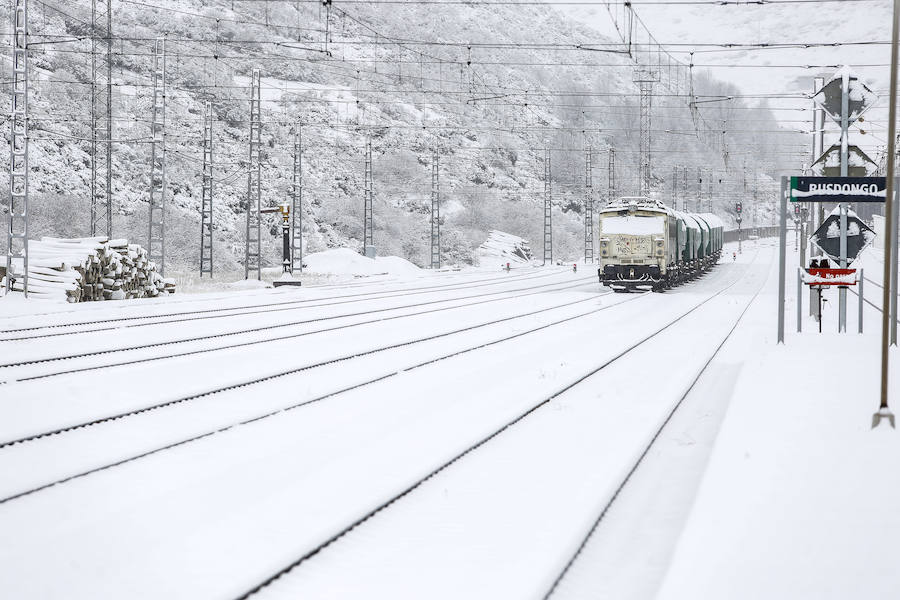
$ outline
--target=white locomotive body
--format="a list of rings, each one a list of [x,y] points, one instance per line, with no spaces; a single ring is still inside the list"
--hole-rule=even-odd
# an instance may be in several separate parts
[[[670,287],[705,271],[718,261],[724,240],[724,228],[721,220],[710,214],[688,214],[672,210],[661,203],[644,198],[624,198],[599,212],[600,241],[599,274],[600,282],[617,290],[644,289],[658,290]]]

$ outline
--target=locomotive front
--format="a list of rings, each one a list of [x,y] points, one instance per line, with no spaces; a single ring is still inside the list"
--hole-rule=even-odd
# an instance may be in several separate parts
[[[619,290],[642,289],[657,289],[667,278],[668,251],[670,247],[669,234],[670,225],[675,225],[674,219],[670,219],[670,211],[660,204],[643,198],[623,198],[620,202],[601,211],[599,215],[600,239],[600,258],[599,275],[603,284]]]

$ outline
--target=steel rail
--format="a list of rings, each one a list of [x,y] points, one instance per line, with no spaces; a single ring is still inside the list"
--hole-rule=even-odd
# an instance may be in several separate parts
[[[390,350],[446,337],[505,322],[538,314],[584,302],[596,300],[596,295],[558,305],[505,317],[460,328],[453,330],[374,348],[292,368],[273,374],[250,379],[220,387],[214,388],[183,397],[93,420],[15,439],[0,442],[0,449],[20,443],[36,440],[69,431],[99,424],[177,404],[229,390],[257,384],[290,375],[311,370],[320,367],[371,355]],[[148,362],[153,358],[134,361],[135,363]],[[100,366],[92,368],[105,368]],[[616,306],[620,303],[609,306]]]
[[[732,335],[749,309],[753,305],[768,280],[768,276],[747,303],[731,327],[698,372],[682,395],[672,407],[662,422],[631,467],[608,501],[603,507],[589,530],[575,551],[562,570],[554,580],[550,588],[543,597],[546,600],[551,597],[584,549],[613,504],[639,467],[665,428],[699,381],[703,376],[709,366]]]
[[[201,318],[214,318],[246,315],[314,307],[338,305],[388,298],[429,293],[439,290],[467,289],[488,286],[506,282],[512,279],[517,282],[545,277],[555,274],[555,272],[545,272],[538,274],[524,274],[501,278],[495,278],[434,286],[372,292],[339,296],[270,302],[243,306],[209,309],[150,315],[146,315],[38,326],[7,330],[0,330],[0,334],[16,333],[44,329],[53,329],[82,326],[103,323],[119,323],[143,319],[154,319],[234,311],[241,311],[226,315],[215,315]],[[67,335],[99,332],[134,327],[173,323],[196,319],[197,318],[163,320],[131,325],[121,325],[83,330],[13,338],[2,338],[0,342],[20,341]],[[300,305],[293,307],[254,311],[252,309],[287,305]],[[346,298],[358,298],[341,302],[328,302]],[[312,302],[321,302],[321,304],[307,304]]]
[[[187,343],[254,333],[344,318],[373,314],[450,302],[503,294],[513,294],[524,291],[557,286],[567,286],[571,282],[558,282],[506,290],[482,293],[462,297],[429,301],[342,314],[256,327],[240,330],[145,344],[127,347],[92,351],[62,356],[31,359],[12,363],[0,364],[0,369],[11,368],[69,360],[151,348],[155,348]],[[52,375],[57,375],[135,363],[141,361],[137,360],[114,364],[110,364],[58,372]],[[160,357],[165,358],[203,352],[196,351]],[[14,381],[24,381],[49,376],[49,375],[16,379]],[[267,340],[238,344],[233,347],[271,341]],[[295,334],[276,338],[287,339],[307,334]],[[459,306],[463,307],[480,304],[487,302],[476,302]],[[579,286],[591,278],[579,278]],[[425,313],[412,313],[404,316],[412,316]],[[447,307],[440,310],[447,310],[459,307]],[[369,322],[361,322],[349,326],[365,324]],[[494,301],[499,301],[508,298],[499,298]],[[211,349],[213,350],[224,349],[225,347]],[[373,322],[386,319],[378,319]],[[319,330],[326,331],[331,329]]]
[[[460,350],[422,361],[402,369],[392,368],[386,373],[364,381],[280,408],[175,442],[123,459],[23,491],[0,499],[0,505],[70,481],[125,464],[217,434],[325,400],[399,375],[417,369],[518,338],[581,318],[649,296],[651,292],[645,292],[612,304],[607,305]],[[180,403],[296,373],[318,365],[314,365],[266,377],[259,380],[236,384],[123,414],[14,441],[0,444],[0,448],[19,443],[31,441],[106,422],[112,421]],[[587,298],[550,307],[480,325],[473,326],[459,331],[468,331],[484,326],[563,308],[595,299]],[[382,349],[365,352],[353,356],[336,359],[322,364],[329,364],[371,354],[383,350],[412,345],[424,340],[414,340]],[[447,334],[427,338],[434,339]]]
[[[244,600],[254,595],[281,577],[319,553],[354,529],[406,496],[449,467],[497,437],[548,404],[555,398],[575,387],[613,363],[682,320],[705,304],[734,286],[740,279],[733,281],[666,324],[590,370],[544,399],[533,405],[491,433],[482,438],[417,480],[395,495],[379,504],[372,509],[269,577],[237,597],[237,600]]]

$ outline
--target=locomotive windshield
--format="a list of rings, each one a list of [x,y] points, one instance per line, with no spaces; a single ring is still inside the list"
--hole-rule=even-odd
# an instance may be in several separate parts
[[[622,234],[635,235],[642,235],[663,234],[665,231],[665,217],[661,216],[630,216],[610,217],[604,216],[602,219],[602,231],[604,235]]]

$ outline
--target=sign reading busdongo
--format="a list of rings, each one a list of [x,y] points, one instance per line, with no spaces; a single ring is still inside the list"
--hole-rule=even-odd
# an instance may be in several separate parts
[[[885,202],[885,177],[813,177],[791,176],[790,197],[791,202]]]

